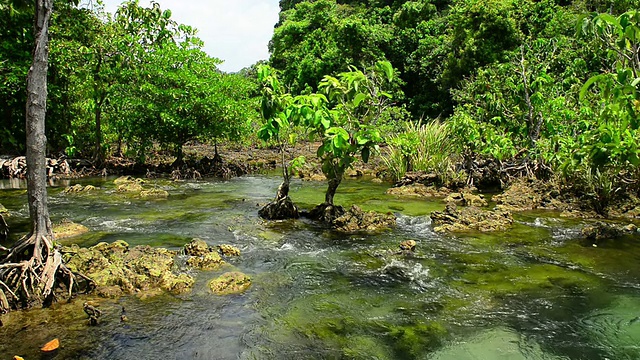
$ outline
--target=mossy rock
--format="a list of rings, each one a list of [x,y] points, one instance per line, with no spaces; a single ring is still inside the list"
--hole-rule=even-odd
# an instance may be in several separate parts
[[[595,242],[611,239],[615,239],[623,236],[637,233],[638,227],[633,224],[622,225],[603,222],[599,221],[585,227],[581,231],[581,235],[588,240]]]
[[[143,184],[144,180],[139,178],[135,178],[131,176],[123,176],[114,180],[114,184],[117,186],[130,183],[134,183]]]
[[[151,189],[147,190],[142,190],[140,193],[140,197],[143,199],[165,199],[169,197],[169,193],[165,190],[159,189]]]
[[[231,245],[225,244],[221,244],[223,245],[218,245],[218,250],[222,255],[227,256],[240,256],[241,252],[238,248]]]
[[[84,186],[80,184],[76,184],[76,185],[65,188],[63,192],[66,194],[82,194],[91,192],[97,189],[96,188],[95,186],[91,185]]]
[[[411,196],[431,198],[441,198],[445,197],[451,193],[450,189],[442,187],[443,188],[438,188],[434,186],[428,186],[421,184],[412,184],[398,187],[394,187],[387,190],[387,194],[391,195],[402,196]]]
[[[118,185],[116,191],[122,193],[139,193],[143,191],[143,188],[141,184],[136,182],[128,182],[130,183],[125,183]]]
[[[78,236],[89,232],[90,230],[86,226],[66,220],[58,224],[53,225],[53,231],[54,235],[57,240]]]
[[[201,256],[196,256],[190,257],[187,261],[187,265],[201,270],[214,270],[220,268],[225,263],[221,257],[217,252],[212,251],[205,254]]]
[[[191,276],[184,274],[174,274],[172,270],[176,252],[161,248],[153,248],[149,246],[139,246],[129,249],[129,245],[123,241],[117,241],[113,243],[101,243],[89,248],[80,248],[76,245],[64,248],[65,259],[70,270],[82,273],[92,279],[96,284],[98,294],[113,296],[118,296],[122,294],[143,291],[163,290],[172,293],[181,293],[191,288],[195,282]]]
[[[482,194],[478,195],[469,192],[457,192],[449,194],[445,199],[445,202],[452,202],[460,206],[469,206],[484,207],[488,205],[488,203]]]
[[[209,286],[211,290],[214,294],[221,295],[239,294],[245,291],[250,287],[251,283],[250,277],[240,272],[227,272],[209,282]]]
[[[1,214],[5,215],[9,213],[9,212],[1,203],[0,206],[0,214]]]
[[[378,231],[392,228],[396,226],[396,218],[392,213],[385,214],[377,213],[373,211],[365,212],[354,204],[349,211],[338,217],[333,221],[333,225],[336,230],[347,232],[370,231]]]
[[[473,206],[462,208],[460,211],[454,203],[449,203],[443,212],[436,211],[432,212],[431,217],[434,224],[434,230],[437,232],[460,232],[477,231],[486,232],[507,230],[513,223],[513,219],[510,212],[498,210],[493,211],[483,210]]]
[[[185,245],[183,249],[185,254],[191,256],[203,256],[211,251],[208,245],[204,240],[195,238],[190,241],[190,242]]]

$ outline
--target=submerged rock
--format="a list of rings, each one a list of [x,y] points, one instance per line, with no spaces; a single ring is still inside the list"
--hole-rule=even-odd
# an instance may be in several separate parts
[[[86,226],[64,219],[60,224],[54,224],[52,229],[56,239],[58,240],[73,237],[84,234],[90,231]]]
[[[250,277],[240,272],[227,272],[209,282],[209,286],[211,290],[214,294],[221,295],[239,294],[243,292],[249,288],[251,284],[251,280]]]
[[[444,197],[451,193],[450,189],[444,187],[438,188],[435,186],[428,186],[421,184],[411,184],[406,186],[394,187],[387,190],[387,194],[391,195],[402,196],[415,196],[431,198],[434,197]]]
[[[137,183],[141,184],[144,183],[144,179],[136,178],[132,176],[123,176],[114,180],[114,183],[116,186],[125,184],[130,183]]]
[[[76,185],[65,188],[63,192],[66,194],[71,194],[88,193],[93,191],[96,190],[96,187],[91,185],[84,186],[80,184],[76,184]]]
[[[151,189],[147,190],[144,190],[140,191],[140,197],[144,199],[165,199],[169,197],[169,193],[165,190],[159,189]]]
[[[126,183],[118,185],[116,191],[122,193],[138,193],[142,192],[143,188],[141,184],[136,182],[128,182],[130,183]]]
[[[581,231],[582,236],[588,240],[597,241],[617,238],[626,235],[637,233],[638,228],[635,224],[622,225],[607,223],[599,221],[591,225],[584,227]]]
[[[493,211],[483,210],[473,206],[464,208],[460,211],[455,204],[449,203],[443,212],[433,211],[431,217],[434,223],[434,230],[437,232],[462,232],[475,230],[485,232],[506,230],[512,225],[513,219],[510,212],[506,211],[498,210]]]
[[[373,211],[365,212],[354,204],[348,211],[334,220],[333,224],[336,230],[347,232],[368,231],[377,231],[392,228],[396,226],[396,217],[392,214],[385,214],[377,213]]]
[[[76,245],[63,248],[67,265],[71,271],[82,273],[92,279],[96,284],[96,290],[99,295],[107,297],[115,297],[127,293],[159,289],[175,294],[185,292],[193,286],[194,280],[191,276],[184,274],[174,274],[172,270],[176,253],[167,249],[138,246],[130,249],[126,242],[120,240],[113,243],[101,243],[89,248],[80,248]]]

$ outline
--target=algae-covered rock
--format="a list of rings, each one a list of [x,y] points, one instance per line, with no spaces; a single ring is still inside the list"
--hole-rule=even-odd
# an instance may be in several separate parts
[[[140,183],[134,182],[128,182],[130,183],[125,183],[118,185],[116,191],[122,193],[140,193],[143,189],[142,185]]]
[[[203,270],[214,270],[225,264],[225,263],[218,252],[218,249],[211,248],[204,240],[198,239],[194,239],[184,246],[183,252],[190,257],[187,261],[187,265],[191,266],[191,267]]]
[[[633,234],[637,232],[638,228],[635,224],[622,225],[602,222],[600,221],[584,227],[581,231],[582,236],[588,240],[597,241],[609,239],[614,239],[626,235]]]
[[[63,192],[66,194],[83,194],[91,192],[97,189],[95,188],[97,187],[90,185],[84,186],[80,184],[76,184],[76,185],[65,188]]]
[[[371,211],[369,212],[365,212],[357,206],[353,205],[350,210],[335,219],[333,225],[337,230],[346,232],[369,231],[377,231],[392,228],[396,226],[396,217],[392,214],[382,214]]]
[[[227,256],[240,256],[241,254],[240,250],[237,248],[231,245],[225,244],[221,244],[223,245],[218,245],[218,250],[222,255]]]
[[[203,240],[197,238],[192,240],[184,246],[184,254],[191,256],[202,256],[210,252],[208,244]]]
[[[249,288],[251,284],[251,279],[246,275],[240,272],[228,272],[210,281],[209,286],[213,293],[219,295],[223,295],[238,294],[243,292]]]
[[[438,188],[435,186],[428,186],[421,184],[412,184],[398,187],[394,187],[387,190],[387,194],[391,195],[402,196],[414,196],[431,198],[438,197],[445,197],[452,191],[444,187]]]
[[[187,265],[202,270],[212,270],[216,269],[225,264],[225,263],[221,257],[217,252],[209,252],[201,256],[196,256],[190,257],[187,261]]]
[[[169,197],[169,193],[165,190],[159,189],[151,189],[147,190],[144,190],[140,191],[140,197],[144,199],[165,199]]]
[[[470,206],[483,207],[488,205],[487,201],[485,200],[483,195],[476,195],[470,192],[456,192],[448,195],[445,199],[446,202],[452,202],[460,206]]]
[[[67,238],[73,237],[84,234],[90,231],[86,226],[64,219],[61,223],[54,224],[52,229],[56,239],[59,240]]]
[[[493,211],[483,210],[476,207],[466,207],[459,211],[454,203],[449,203],[443,212],[434,211],[431,215],[434,225],[435,232],[462,232],[474,230],[485,232],[506,230],[512,225],[513,219],[510,212],[506,211],[498,210]]]
[[[415,240],[408,240],[401,242],[399,246],[402,251],[415,251],[416,246],[417,244]]]
[[[0,206],[0,214],[1,214],[5,215],[9,213],[9,212],[1,203]]]
[[[125,184],[130,183],[137,183],[141,184],[144,183],[144,180],[139,178],[135,178],[131,176],[123,176],[114,180],[114,183],[116,186]]]
[[[129,249],[129,245],[123,241],[117,241],[113,243],[101,243],[89,248],[80,248],[76,245],[64,248],[65,259],[70,270],[82,273],[90,278],[97,284],[97,294],[114,297],[127,293],[160,289],[172,293],[180,293],[188,290],[193,286],[194,280],[191,276],[184,274],[175,275],[172,271],[174,263],[175,252],[165,249],[146,246],[139,246]]]

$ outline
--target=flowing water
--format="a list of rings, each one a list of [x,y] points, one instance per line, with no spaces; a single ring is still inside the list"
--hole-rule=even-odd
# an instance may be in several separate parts
[[[87,195],[64,195],[60,186],[50,188],[50,209],[54,222],[65,218],[87,225],[93,232],[71,240],[84,246],[121,239],[132,245],[147,244],[177,249],[196,236],[212,245],[227,243],[241,248],[242,256],[230,262],[253,279],[252,287],[242,295],[219,297],[210,294],[205,284],[219,272],[199,272],[193,292],[179,296],[130,296],[115,300],[101,300],[102,322],[97,327],[88,326],[80,298],[48,309],[5,314],[0,332],[0,360],[20,355],[27,359],[40,359],[39,347],[52,338],[59,338],[63,346],[56,357],[62,359],[427,359],[450,360],[495,359],[640,359],[640,241],[636,236],[591,246],[577,239],[582,222],[563,219],[556,214],[531,212],[519,215],[512,231],[495,234],[442,235],[434,233],[427,214],[444,207],[443,202],[396,198],[385,194],[386,186],[364,181],[344,181],[336,198],[340,204],[359,204],[363,209],[395,213],[398,217],[398,228],[378,234],[343,235],[304,220],[268,223],[257,218],[258,204],[270,201],[279,183],[277,176],[253,176],[224,181],[171,182],[151,181],[150,185],[170,191],[169,200],[144,201],[115,194],[112,180],[80,180],[100,187],[96,193]],[[26,191],[17,183],[0,182],[0,202],[12,212],[9,221],[16,234],[27,231]],[[292,199],[307,209],[323,200],[324,183],[293,183]],[[409,238],[418,242],[414,255],[395,255],[388,251]],[[119,322],[123,306],[130,321]]]

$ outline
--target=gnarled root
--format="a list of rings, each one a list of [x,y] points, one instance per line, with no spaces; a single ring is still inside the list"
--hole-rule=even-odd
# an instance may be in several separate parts
[[[58,249],[53,248],[50,240],[41,234],[34,234],[19,241],[9,252],[0,264],[0,313],[4,313],[14,309],[32,307],[41,304],[48,304],[55,300],[55,291],[58,286],[68,289],[68,296],[71,297],[74,291],[83,290],[90,290],[95,286],[91,280],[82,275],[73,274],[63,263],[62,256]],[[75,279],[80,278],[80,283]]]
[[[308,217],[311,219],[322,222],[322,223],[333,226],[336,219],[340,217],[345,214],[345,210],[342,206],[338,206],[328,203],[324,203],[317,206],[308,213]]]
[[[0,240],[3,240],[7,238],[9,234],[9,228],[2,214],[0,212]]]

